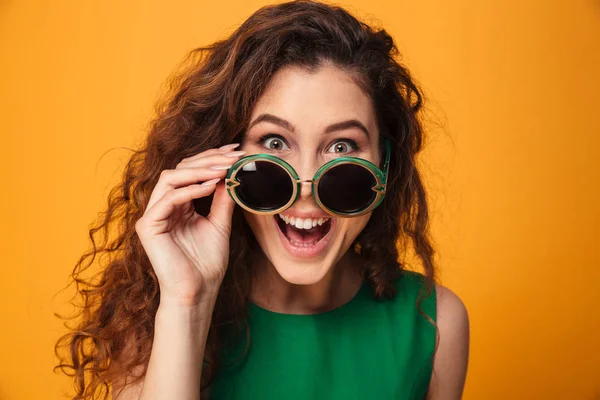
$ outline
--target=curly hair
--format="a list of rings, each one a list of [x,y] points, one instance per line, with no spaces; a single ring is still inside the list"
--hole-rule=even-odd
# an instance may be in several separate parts
[[[155,107],[156,116],[149,123],[147,137],[139,149],[134,150],[124,170],[121,181],[109,192],[107,208],[89,230],[91,248],[82,255],[72,272],[81,311],[75,316],[61,318],[77,319],[77,326],[59,339],[54,349],[61,362],[55,368],[74,378],[75,400],[93,398],[102,393],[107,399],[111,382],[141,366],[143,378],[151,352],[155,320],[160,294],[157,278],[135,231],[135,224],[141,217],[162,170],[174,168],[180,160],[206,150],[242,140],[249,122],[250,112],[277,69],[291,65],[313,70],[329,62],[347,72],[373,101],[381,137],[391,140],[392,148],[387,194],[351,247],[363,260],[363,273],[376,299],[392,298],[397,294],[393,282],[405,267],[399,256],[413,251],[423,266],[426,288],[423,298],[432,294],[434,282],[434,252],[429,234],[426,192],[416,164],[416,157],[421,149],[424,137],[420,115],[425,97],[407,69],[400,61],[401,56],[391,36],[384,29],[375,29],[338,7],[307,0],[301,0],[263,7],[255,12],[229,38],[190,51],[168,81],[167,92]],[[217,299],[205,351],[201,385],[208,386],[219,370],[219,352],[227,345],[222,338],[223,329],[234,327],[241,337],[247,332],[247,302],[252,276],[252,258],[261,249],[237,206],[233,216],[229,265]],[[100,255],[101,271],[95,279],[83,277],[94,261]],[[210,198],[194,201],[196,212],[206,215]],[[126,347],[134,349],[134,355],[116,364]]]

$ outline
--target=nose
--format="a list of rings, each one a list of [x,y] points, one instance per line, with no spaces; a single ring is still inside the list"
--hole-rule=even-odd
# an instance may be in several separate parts
[[[300,198],[305,199],[310,198],[312,195],[312,180],[301,180],[300,183]]]
[[[310,199],[312,196],[312,180],[318,168],[318,159],[312,159],[310,160],[302,160],[304,161],[301,166],[301,171],[302,172],[298,171],[300,179],[300,189],[299,198],[304,199]]]

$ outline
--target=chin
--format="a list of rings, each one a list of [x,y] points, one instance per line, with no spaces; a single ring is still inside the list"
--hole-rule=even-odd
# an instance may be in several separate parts
[[[282,279],[291,284],[302,285],[311,285],[320,282],[328,274],[347,251],[369,220],[370,214],[352,218],[336,218],[319,210],[306,212],[294,211],[293,207],[280,214],[272,215],[260,215],[244,212],[245,217],[265,255]]]
[[[297,285],[313,285],[323,280],[326,274],[331,270],[333,265],[321,264],[316,264],[309,267],[302,265],[295,265],[294,263],[287,260],[280,260],[274,259],[270,261],[281,278],[290,284]]]

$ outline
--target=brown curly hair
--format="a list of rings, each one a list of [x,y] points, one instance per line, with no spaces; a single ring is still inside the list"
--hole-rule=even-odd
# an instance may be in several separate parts
[[[132,154],[124,171],[121,182],[110,191],[106,210],[89,231],[92,248],[81,257],[73,271],[72,280],[76,285],[81,313],[62,319],[77,319],[78,326],[58,340],[55,350],[61,362],[55,368],[74,378],[75,399],[95,398],[99,394],[109,397],[109,383],[141,366],[144,376],[151,351],[156,313],[160,295],[157,278],[135,231],[135,224],[141,217],[162,170],[175,168],[180,160],[211,148],[242,140],[253,106],[276,71],[291,64],[313,70],[328,62],[348,72],[373,101],[381,137],[391,140],[392,150],[387,194],[352,247],[363,259],[364,275],[376,298],[392,298],[396,295],[393,281],[405,267],[398,255],[413,251],[422,263],[426,282],[424,297],[431,295],[434,282],[434,253],[428,231],[428,210],[425,189],[416,166],[416,157],[422,146],[423,132],[420,116],[423,105],[423,94],[405,66],[400,63],[400,54],[390,35],[383,29],[375,29],[358,20],[344,9],[312,1],[303,0],[262,7],[250,17],[227,39],[190,51],[180,67],[169,79],[165,97],[158,104],[144,144]],[[235,327],[240,335],[247,333],[246,308],[252,275],[252,257],[260,247],[237,207],[233,217],[229,266],[217,299],[204,356],[202,384],[206,388],[218,372],[220,351],[228,343],[222,343],[222,329]],[[83,277],[99,254],[102,271],[93,278]],[[206,216],[209,198],[194,201],[196,211]],[[118,363],[113,363],[123,354],[126,344],[135,350],[134,355]],[[60,358],[63,347],[67,353]]]

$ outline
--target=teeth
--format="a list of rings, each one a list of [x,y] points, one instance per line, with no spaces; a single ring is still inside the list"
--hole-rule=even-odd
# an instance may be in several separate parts
[[[316,227],[317,225],[321,226],[331,218],[321,218],[315,219],[307,218],[303,219],[303,218],[290,217],[279,214],[279,217],[287,224],[294,226],[298,229],[302,229],[307,230]]]

